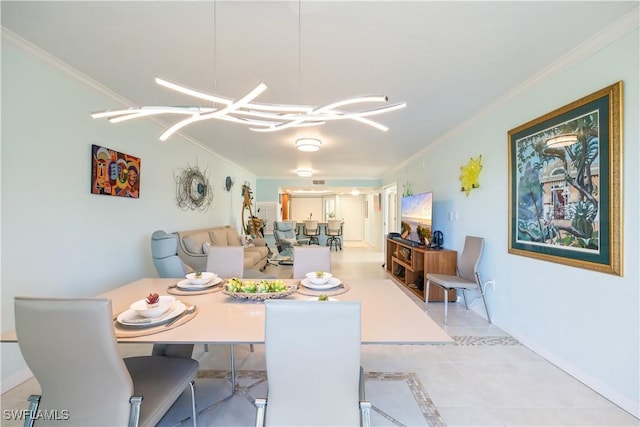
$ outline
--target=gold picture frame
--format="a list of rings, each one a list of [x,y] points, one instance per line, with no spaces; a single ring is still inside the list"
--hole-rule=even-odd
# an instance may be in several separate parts
[[[622,161],[623,83],[620,81],[513,129],[508,132],[509,208],[509,253],[620,276],[623,275],[623,246],[622,187],[623,165]]]

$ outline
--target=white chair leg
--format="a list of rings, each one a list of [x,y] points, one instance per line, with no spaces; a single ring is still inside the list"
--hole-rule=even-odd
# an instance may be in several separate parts
[[[41,397],[40,395],[30,395],[28,398],[29,405],[28,408],[28,413],[23,426],[26,427],[33,427],[35,419],[37,418],[37,412],[39,405]]]
[[[466,295],[465,289],[460,289],[462,290],[463,298],[465,305],[466,310],[468,310],[468,305]]]
[[[370,402],[366,401],[361,401],[360,403],[361,417],[361,425],[364,427],[368,427],[371,425],[370,420],[370,411],[372,406]]]
[[[143,397],[141,396],[132,396],[129,401],[130,401],[130,409],[129,422],[128,427],[136,427],[139,425],[140,409],[141,404]]]
[[[258,427],[263,427],[265,422],[265,412],[267,403],[267,399],[259,398],[255,400],[255,404],[257,408],[255,426]]]
[[[192,421],[193,427],[197,427],[197,417],[196,408],[195,387],[195,381],[191,381],[190,384],[191,397],[192,409]]]
[[[428,312],[428,304],[429,296],[430,280],[428,279],[426,283],[425,292],[425,312]]]
[[[445,303],[444,308],[445,306],[444,313],[444,325],[447,325],[448,318],[447,320],[448,312],[448,291],[446,288],[442,288],[444,292],[444,301]]]

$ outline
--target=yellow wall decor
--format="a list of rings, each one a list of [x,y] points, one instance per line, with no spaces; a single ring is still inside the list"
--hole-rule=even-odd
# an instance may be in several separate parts
[[[465,165],[460,167],[461,171],[460,179],[461,183],[461,191],[465,192],[467,197],[472,189],[479,187],[478,177],[480,172],[482,168],[481,159],[482,161],[482,155],[479,155],[477,159],[470,158],[469,162]]]

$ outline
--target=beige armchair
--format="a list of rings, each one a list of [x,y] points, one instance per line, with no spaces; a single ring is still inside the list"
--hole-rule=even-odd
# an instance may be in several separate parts
[[[41,387],[42,395],[29,397],[31,413],[57,414],[58,422],[46,420],[47,425],[84,426],[155,426],[186,389],[191,389],[191,415],[194,427],[196,422],[194,381],[200,364],[191,358],[158,356],[145,356],[122,359],[118,349],[113,326],[111,301],[106,299],[64,299],[15,297],[16,330],[19,347],[26,362]],[[25,421],[25,426],[30,426],[35,421],[31,418]]]

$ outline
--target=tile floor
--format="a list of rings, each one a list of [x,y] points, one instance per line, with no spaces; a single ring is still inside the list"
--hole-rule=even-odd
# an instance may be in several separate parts
[[[449,325],[443,326],[443,304],[432,303],[428,313],[456,340],[454,345],[417,346],[363,346],[362,364],[367,374],[367,398],[373,403],[372,425],[378,426],[640,426],[640,421],[528,349],[496,327],[460,304],[449,304]],[[198,345],[194,351],[201,364],[201,377],[197,382],[199,416],[198,421],[200,426],[251,426],[254,422],[253,398],[265,396],[266,386],[263,346],[256,346],[252,353],[247,346],[236,346],[236,364],[239,371],[238,392],[231,397],[228,379],[229,347],[212,345],[207,353]],[[370,278],[386,278],[382,253],[362,244],[345,242],[344,251],[332,252],[332,272],[341,279]],[[1,396],[3,415],[0,426],[20,426],[18,421],[6,419],[4,409],[24,409],[27,396],[38,391],[37,381],[30,380]],[[190,420],[183,420],[185,402],[181,399],[162,422],[162,426],[190,426]],[[150,347],[145,345],[121,345],[123,355],[148,354]],[[290,267],[268,266],[268,273],[284,277],[290,274]],[[421,306],[422,302],[407,290],[407,296]]]

